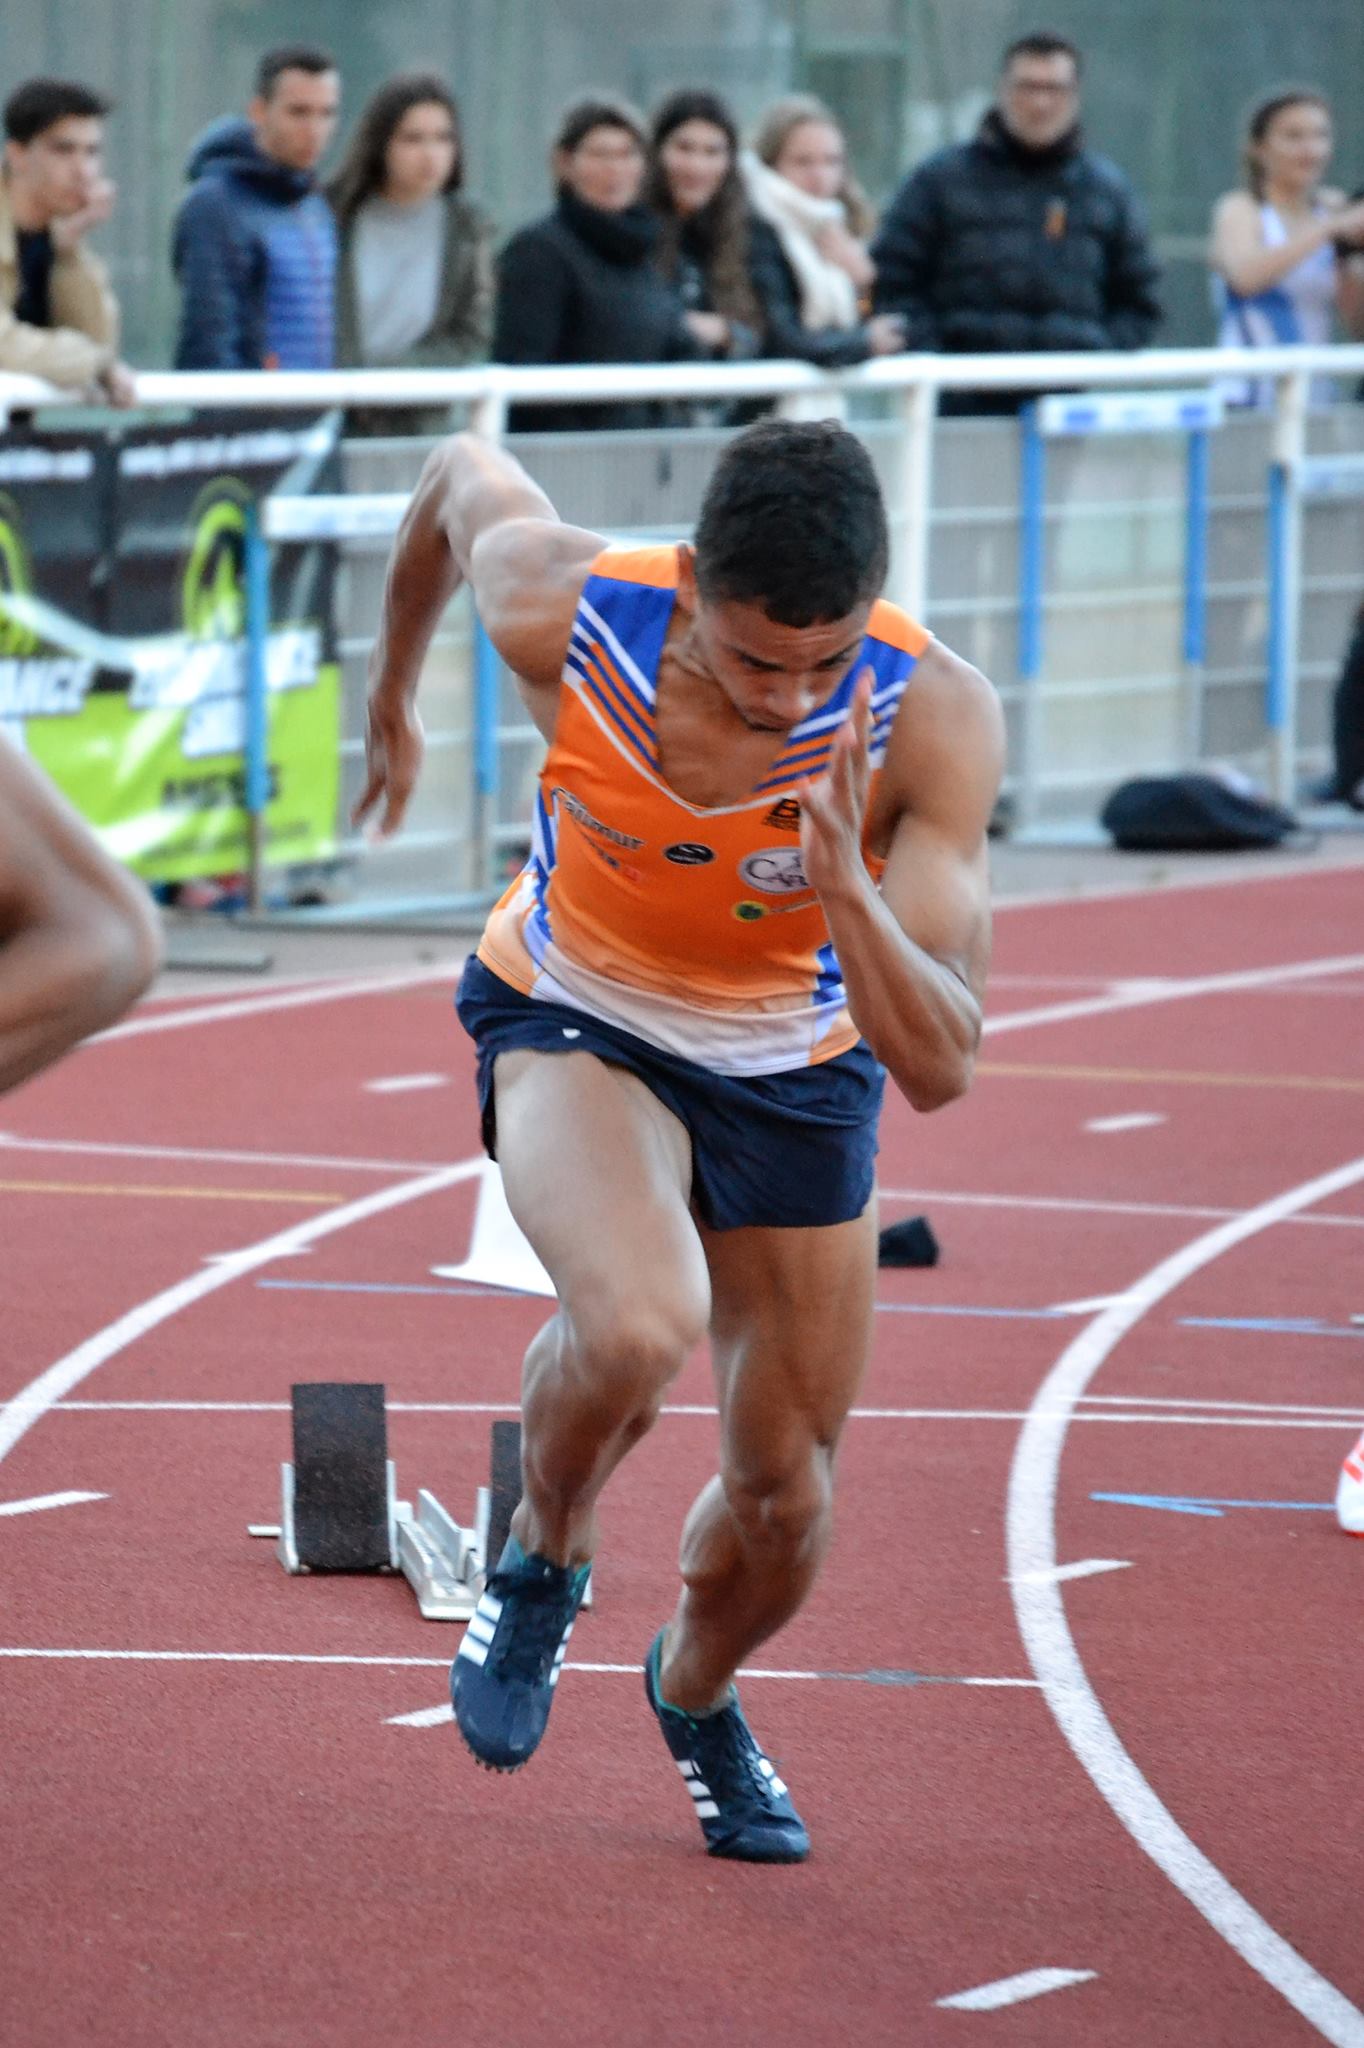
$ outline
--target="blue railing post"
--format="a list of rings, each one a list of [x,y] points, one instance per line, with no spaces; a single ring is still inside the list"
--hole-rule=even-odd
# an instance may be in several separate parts
[[[475,614],[474,633],[473,716],[474,814],[473,887],[483,889],[492,886],[500,772],[501,659],[481,620]]]
[[[263,873],[265,861],[265,815],[269,799],[268,732],[268,649],[270,616],[270,547],[264,533],[259,505],[254,500],[246,506],[244,528],[244,580],[246,645],[244,760],[244,796],[248,827],[249,902],[253,912],[263,907]]]
[[[1042,662],[1045,553],[1046,452],[1038,416],[1038,402],[1027,404],[1020,413],[1020,548],[1019,561],[1018,680],[1022,691],[1019,823],[1031,823],[1036,811],[1041,736],[1038,679]]]
[[[1205,427],[1191,428],[1187,440],[1184,583],[1183,656],[1185,671],[1186,752],[1191,762],[1197,761],[1202,751],[1203,699],[1207,641],[1208,546],[1210,511],[1210,435]]]

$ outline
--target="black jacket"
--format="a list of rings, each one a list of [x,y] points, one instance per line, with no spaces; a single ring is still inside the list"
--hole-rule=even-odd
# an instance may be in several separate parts
[[[640,206],[615,215],[586,205],[569,192],[562,190],[555,212],[515,234],[503,251],[498,264],[493,360],[510,364],[662,363],[699,354],[685,325],[679,292],[656,269],[653,259],[658,223]],[[509,424],[516,431],[573,430],[648,426],[660,418],[658,407],[645,400],[605,405],[563,404],[512,407]]]
[[[802,360],[826,369],[861,363],[870,353],[864,325],[810,329],[803,324],[797,280],[774,227],[756,214],[749,217],[749,274],[764,313],[766,333],[763,354],[769,358]]]
[[[871,251],[877,267],[876,309],[903,315],[908,348],[960,352],[1135,349],[1148,343],[1162,313],[1156,293],[1159,272],[1150,249],[1144,214],[1126,177],[1113,163],[1082,148],[1078,131],[1046,151],[1029,151],[1014,141],[993,111],[973,141],[941,151],[911,172],[891,203]]]

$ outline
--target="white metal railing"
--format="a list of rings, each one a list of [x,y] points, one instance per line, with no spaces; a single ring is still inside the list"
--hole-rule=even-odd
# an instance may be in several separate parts
[[[460,404],[470,407],[469,427],[493,439],[502,437],[508,405],[543,401],[611,404],[622,400],[775,397],[791,412],[856,391],[898,396],[906,433],[896,496],[906,527],[892,594],[917,616],[926,609],[927,552],[935,399],[938,392],[1136,389],[1231,379],[1274,380],[1275,460],[1293,473],[1286,510],[1287,560],[1294,565],[1300,512],[1296,477],[1306,451],[1305,427],[1312,376],[1364,377],[1364,342],[1338,345],[1002,355],[905,354],[827,373],[797,362],[696,363],[557,367],[488,365],[470,369],[184,372],[148,371],[136,376],[137,404],[152,408],[291,408]],[[13,410],[74,402],[72,395],[29,377],[0,375],[0,423]]]
[[[1364,343],[1319,347],[1154,350],[1116,353],[989,356],[901,355],[829,373],[794,362],[647,365],[302,372],[144,372],[136,378],[138,407],[181,410],[375,408],[438,404],[462,407],[470,429],[494,440],[504,436],[509,405],[570,401],[590,405],[642,400],[771,398],[792,417],[840,411],[850,396],[874,394],[889,403],[895,428],[887,494],[896,535],[890,594],[920,618],[929,610],[928,556],[938,395],[955,391],[1111,393],[1112,399],[1094,401],[1094,431],[1166,432],[1180,426],[1178,397],[1214,394],[1221,381],[1251,379],[1270,390],[1270,548],[1267,570],[1271,615],[1265,721],[1271,777],[1276,795],[1291,803],[1298,760],[1298,700],[1301,663],[1298,626],[1303,579],[1302,508],[1314,496],[1360,492],[1358,461],[1309,457],[1312,380],[1334,376],[1343,395],[1364,373]],[[74,397],[27,377],[0,375],[0,426],[10,412],[75,404]],[[376,495],[367,508],[375,541],[395,525],[402,494]],[[1037,433],[1044,438],[1048,422],[1069,432],[1056,407],[1043,405],[1036,413]],[[339,530],[352,531],[357,505],[337,507]],[[1024,687],[1024,738],[1038,710]],[[305,525],[313,533],[326,508],[314,503]],[[1087,408],[1061,402],[1069,419]]]

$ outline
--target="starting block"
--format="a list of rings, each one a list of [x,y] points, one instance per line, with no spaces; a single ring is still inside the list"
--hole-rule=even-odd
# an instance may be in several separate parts
[[[274,1539],[280,1562],[291,1575],[318,1572],[402,1572],[413,1588],[423,1618],[467,1622],[476,1608],[490,1563],[500,1557],[520,1495],[520,1421],[500,1420],[492,1423],[489,1485],[478,1489],[472,1527],[462,1527],[429,1490],[419,1489],[414,1504],[398,1498],[395,1468],[387,1453],[385,1390],[381,1383],[299,1383],[292,1387],[293,1460],[281,1466],[281,1514],[279,1524],[249,1524],[252,1537]]]

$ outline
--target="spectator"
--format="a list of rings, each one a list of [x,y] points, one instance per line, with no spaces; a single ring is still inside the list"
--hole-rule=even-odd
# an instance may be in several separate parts
[[[904,182],[886,214],[872,251],[877,267],[875,304],[904,316],[909,348],[962,352],[1131,349],[1146,345],[1159,321],[1158,276],[1141,207],[1121,170],[1085,147],[1079,123],[1080,56],[1074,45],[1056,34],[1023,36],[1005,52],[997,101],[973,141],[943,150],[918,167]],[[1029,393],[958,394],[944,411],[1015,411]]]
[[[380,86],[362,112],[340,169],[327,190],[338,220],[337,361],[342,366],[452,367],[486,359],[491,336],[493,299],[490,220],[462,191],[464,171],[461,129],[457,105],[444,81],[432,74],[402,74]],[[349,423],[365,432],[441,432],[447,424],[449,408],[363,408]]]
[[[645,196],[661,227],[656,261],[665,276],[676,286],[684,307],[686,324],[699,350],[718,359],[755,358],[762,350],[764,322],[749,268],[749,208],[738,166],[739,144],[733,117],[722,99],[705,90],[675,92],[658,109],[652,122],[651,157]]]
[[[23,84],[4,106],[4,172],[0,182],[0,370],[37,376],[57,386],[95,393],[120,406],[135,402],[134,376],[117,358],[119,310],[102,263],[85,247],[85,234],[109,219],[116,195],[102,168],[103,121],[109,102],[83,85],[42,77]]]
[[[322,50],[300,45],[273,49],[261,59],[247,121],[231,117],[213,124],[197,142],[186,169],[193,186],[181,206],[174,230],[173,262],[184,300],[175,362],[179,369],[324,369],[334,362],[335,222],[313,174],[333,134],[339,111],[339,81],[334,60]]]
[[[1329,102],[1315,91],[1297,88],[1276,92],[1254,108],[1247,122],[1242,155],[1244,186],[1221,197],[1213,214],[1211,261],[1221,311],[1220,345],[1250,347],[1277,344],[1330,342],[1338,293],[1345,286],[1344,265],[1338,277],[1337,253],[1364,246],[1364,203],[1346,203],[1342,193],[1321,185],[1334,146]],[[1225,386],[1228,402],[1245,405],[1271,403],[1271,383],[1242,378]],[[1334,392],[1330,378],[1314,380],[1313,397],[1327,402]]]
[[[658,363],[697,356],[701,349],[688,327],[679,290],[655,266],[660,224],[640,199],[648,147],[641,118],[624,101],[595,95],[570,105],[561,121],[551,157],[558,198],[553,212],[512,237],[499,261],[493,356],[498,362],[516,364]],[[628,401],[609,405],[565,404],[514,407],[509,421],[514,429],[587,430],[655,425],[661,414],[648,402]]]
[[[898,351],[904,346],[904,325],[897,313],[862,318],[862,305],[869,300],[874,272],[866,244],[873,222],[870,207],[848,168],[845,138],[831,111],[814,96],[796,95],[778,101],[761,121],[753,149],[742,160],[745,181],[757,218],[753,229],[754,271],[767,319],[767,354],[835,367]]]

